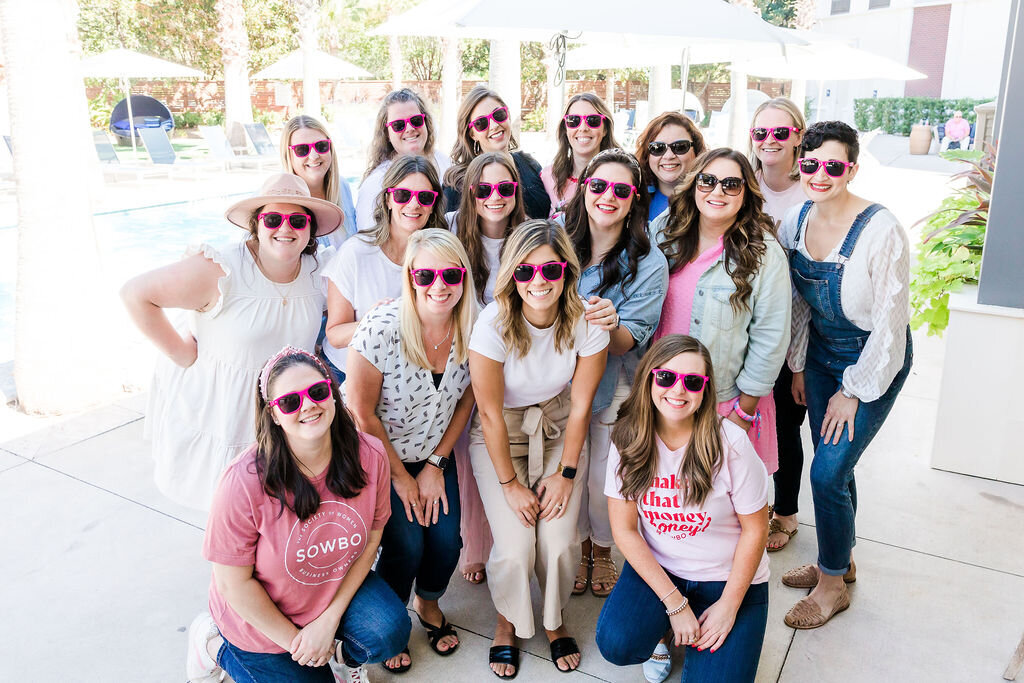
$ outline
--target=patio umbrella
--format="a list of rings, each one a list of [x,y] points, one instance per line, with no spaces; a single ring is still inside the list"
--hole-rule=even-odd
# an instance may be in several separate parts
[[[317,49],[313,54],[314,58],[314,69],[318,76],[327,80],[340,80],[366,78],[373,76],[368,71],[349,62]],[[301,49],[288,54],[278,61],[253,75],[255,79],[272,80],[300,80],[304,79],[303,53]]]
[[[200,78],[205,75],[196,69],[173,62],[128,49],[118,48],[81,59],[82,76],[94,78],[115,78],[119,79],[128,103],[129,131],[132,139],[133,155],[136,151],[135,131],[131,107],[130,78]]]

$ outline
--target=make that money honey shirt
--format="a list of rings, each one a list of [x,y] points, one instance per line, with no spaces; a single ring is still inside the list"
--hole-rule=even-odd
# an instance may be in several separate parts
[[[321,502],[316,512],[303,521],[263,490],[254,464],[255,446],[239,456],[227,466],[218,485],[209,517],[203,549],[203,556],[211,562],[233,566],[253,566],[253,574],[285,617],[301,628],[320,615],[334,598],[340,582],[365,548],[370,531],[383,528],[390,515],[390,468],[382,443],[374,437],[360,432],[360,465],[368,481],[354,498],[341,498],[328,489],[325,482],[327,471],[310,481],[317,489]],[[209,597],[210,611],[223,636],[235,646],[249,652],[280,653],[284,651],[261,632],[243,620],[228,604],[211,578]]]
[[[651,486],[637,501],[641,533],[659,564],[670,574],[692,581],[724,581],[728,578],[741,529],[737,514],[754,514],[768,503],[769,479],[766,469],[743,430],[727,420],[722,420],[723,460],[713,480],[711,491],[701,506],[685,505],[679,475],[686,447],[672,451],[657,437],[658,469]],[[617,449],[612,444],[608,456],[605,495],[623,500],[617,474],[620,458]],[[764,552],[752,583],[766,582],[769,575],[768,557]]]

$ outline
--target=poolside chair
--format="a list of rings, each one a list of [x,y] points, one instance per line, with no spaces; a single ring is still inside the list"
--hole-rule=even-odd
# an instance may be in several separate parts
[[[277,156],[277,149],[266,128],[263,123],[244,124],[243,125],[256,151],[259,156]]]
[[[268,155],[262,156],[246,154],[236,154],[223,130],[220,126],[198,126],[199,131],[209,148],[211,158],[221,161],[226,169],[234,167],[250,167],[259,169],[268,166],[278,166],[280,162],[275,155]]]
[[[196,176],[201,171],[223,170],[223,164],[219,162],[192,160],[178,161],[176,154],[165,131],[159,128],[144,128],[139,130],[145,148],[154,164],[162,164],[174,170],[184,169],[193,172]]]
[[[104,177],[112,179],[116,182],[119,176],[129,174],[138,179],[142,177],[148,177],[169,176],[169,171],[165,168],[149,165],[135,163],[129,164],[122,164],[114,147],[111,143],[105,131],[101,130],[93,130],[93,142],[104,173]]]

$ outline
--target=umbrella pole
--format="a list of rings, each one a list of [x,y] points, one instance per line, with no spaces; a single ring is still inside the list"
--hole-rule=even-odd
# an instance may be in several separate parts
[[[681,56],[681,68],[680,73],[681,79],[682,101],[680,111],[685,114],[686,110],[686,103],[688,87],[689,65],[689,47],[684,47]],[[698,126],[700,123],[698,120]]]
[[[128,113],[129,129],[132,144],[133,158],[133,163],[137,163],[137,150],[136,146],[134,122],[131,100],[130,99],[130,86],[128,78],[122,78],[122,86],[125,90]]]

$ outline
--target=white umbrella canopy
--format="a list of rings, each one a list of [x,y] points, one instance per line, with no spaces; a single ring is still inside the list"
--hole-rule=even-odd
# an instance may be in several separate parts
[[[369,72],[354,64],[319,50],[313,52],[314,60],[313,68],[318,78],[325,80],[339,80],[365,78],[373,76]],[[303,51],[300,49],[288,54],[278,61],[256,73],[253,78],[263,80],[302,80],[304,76]]]
[[[120,48],[85,57],[81,61],[83,77],[128,79],[129,78],[200,78],[204,76],[202,72],[187,66],[131,50]]]
[[[743,62],[740,67],[755,76],[806,80],[829,81],[856,80],[862,79],[903,81],[925,79],[926,75],[894,60],[850,46],[843,41],[805,32],[789,31],[793,33],[804,33],[808,44],[789,48],[784,55],[767,55]]]

